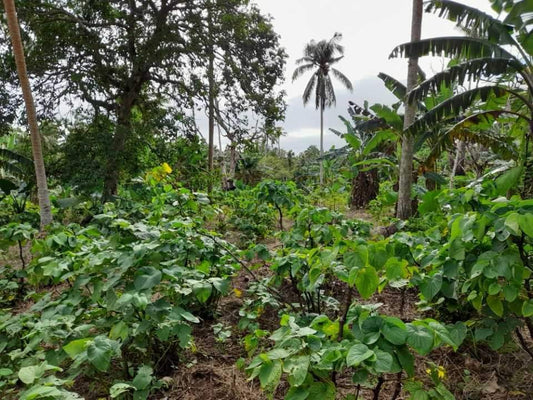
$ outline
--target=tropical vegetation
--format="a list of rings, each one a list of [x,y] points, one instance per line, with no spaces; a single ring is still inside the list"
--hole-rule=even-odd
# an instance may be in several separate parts
[[[38,0],[19,2],[4,0],[5,13],[0,18],[0,83],[0,391],[2,399],[196,399],[377,400],[528,399],[533,391],[533,152],[532,13],[531,1],[491,0],[492,15],[451,0],[429,0],[424,9],[455,22],[464,35],[420,40],[421,1],[413,0],[412,40],[393,49],[391,55],[410,58],[408,84],[381,71],[378,76],[396,100],[391,104],[350,101],[340,116],[342,129],[329,128],[347,143],[342,149],[311,146],[299,154],[280,146],[286,102],[280,86],[287,56],[270,18],[249,1],[187,0],[93,2]],[[336,101],[331,75],[351,89],[351,81],[334,67],[344,52],[338,33],[332,39],[308,43],[293,77],[314,71],[303,96],[306,103],[313,95],[321,114]],[[427,55],[447,56],[445,70],[429,77],[414,61]],[[197,113],[205,110],[208,123],[205,140]],[[53,112],[68,105],[69,116]],[[358,42],[349,37],[350,50]]]

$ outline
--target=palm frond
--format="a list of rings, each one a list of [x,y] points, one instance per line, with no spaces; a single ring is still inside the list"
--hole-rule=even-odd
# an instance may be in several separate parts
[[[424,131],[431,128],[441,121],[448,118],[455,118],[470,107],[476,101],[485,101],[491,96],[501,97],[510,93],[504,88],[497,86],[483,86],[460,93],[441,103],[427,112],[406,129],[409,133],[414,134]]]
[[[512,36],[513,27],[477,9],[454,1],[446,0],[431,0],[427,3],[426,12],[434,12],[440,17],[446,18],[457,23],[455,24],[468,32],[471,36],[484,38],[503,45],[508,44],[517,44]]]
[[[303,96],[303,102],[305,106],[309,101],[314,90],[315,86],[317,82],[317,74],[315,73],[308,82],[305,89],[302,98]]]
[[[292,77],[292,81],[294,81],[305,73],[311,70],[315,67],[313,64],[306,64],[298,67],[294,70]]]
[[[338,70],[334,68],[331,68],[331,71],[334,77],[338,79],[347,89],[351,91],[353,90],[353,86],[351,82],[343,73]]]
[[[401,56],[408,58],[416,58],[428,55],[439,56],[443,55],[450,58],[482,58],[486,57],[507,58],[514,58],[514,56],[503,48],[487,40],[467,37],[440,37],[421,40],[420,41],[404,43],[394,48],[388,58],[393,58]]]
[[[492,58],[488,57],[469,60],[457,65],[453,66],[423,82],[409,93],[407,102],[422,101],[430,92],[437,93],[443,85],[450,87],[454,84],[462,85],[466,82],[477,82],[483,77],[488,77],[501,75],[511,71],[516,72],[522,70],[524,66],[515,59],[503,58]]]

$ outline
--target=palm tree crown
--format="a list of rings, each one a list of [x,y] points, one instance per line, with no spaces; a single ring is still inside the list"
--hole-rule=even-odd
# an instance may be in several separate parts
[[[304,105],[308,103],[314,91],[315,94],[315,104],[317,109],[329,107],[336,103],[335,93],[329,72],[343,84],[347,89],[352,90],[353,86],[348,78],[338,70],[331,66],[343,58],[344,51],[344,47],[339,43],[342,37],[341,33],[335,33],[333,37],[329,40],[322,40],[318,42],[313,40],[306,45],[304,49],[304,56],[296,61],[298,66],[295,70],[292,77],[293,81],[305,73],[316,68],[304,91],[303,96]]]

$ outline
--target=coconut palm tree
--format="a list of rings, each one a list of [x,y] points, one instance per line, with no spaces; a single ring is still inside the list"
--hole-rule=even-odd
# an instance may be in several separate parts
[[[8,27],[13,47],[14,56],[18,75],[20,81],[26,108],[32,146],[33,160],[35,169],[41,222],[41,229],[52,222],[52,218],[50,202],[42,150],[39,130],[33,98],[27,73],[25,58],[14,0],[3,0]]]
[[[304,56],[296,61],[297,67],[293,73],[292,79],[293,81],[308,71],[315,70],[304,91],[303,96],[304,106],[309,102],[314,92],[316,109],[320,109],[320,155],[322,158],[324,153],[323,144],[324,109],[336,104],[336,97],[331,78],[330,73],[348,89],[352,91],[353,87],[349,79],[342,73],[331,66],[340,61],[344,56],[344,48],[339,43],[342,37],[341,33],[335,33],[333,37],[329,40],[322,40],[318,42],[313,40],[306,45],[304,49]],[[324,177],[323,162],[321,159],[320,166],[320,183],[322,186]]]

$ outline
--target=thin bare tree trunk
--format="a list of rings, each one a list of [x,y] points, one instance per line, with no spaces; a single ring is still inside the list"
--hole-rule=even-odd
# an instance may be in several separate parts
[[[209,52],[208,76],[209,90],[209,109],[208,144],[208,169],[211,174],[214,169],[214,122],[215,117],[214,110],[215,97],[214,66],[214,53],[212,33],[212,3],[208,3],[208,8]],[[209,179],[209,184],[208,191],[211,192],[212,188],[212,183]]]
[[[324,153],[323,142],[323,135],[324,115],[323,117],[324,111],[324,105],[322,100],[321,99],[322,105],[321,103],[320,114],[320,163],[319,161],[320,166],[320,170],[319,181],[321,186],[323,186],[324,180],[324,174],[323,157]]]
[[[402,136],[402,144],[399,177],[399,183],[397,217],[404,220],[409,218],[412,214],[411,192],[414,149],[414,137],[405,131]],[[413,0],[411,35],[411,42],[420,40],[421,36],[421,31],[423,8],[423,0]],[[416,86],[418,75],[418,58],[410,58],[408,65],[407,90],[408,92]],[[414,122],[417,108],[416,102],[405,105],[404,130]]]
[[[24,52],[14,0],[3,0],[4,4],[10,36],[12,42],[17,71],[19,78],[22,90],[27,113],[28,123],[30,132],[38,195],[38,199],[40,210],[40,219],[41,230],[52,221],[51,207],[50,202],[45,169],[42,151],[41,141],[34,102],[27,71]]]
[[[464,159],[465,147],[465,142],[460,140],[457,144],[456,155],[451,173],[449,185],[450,189],[454,189],[454,179],[457,173],[461,160]]]

